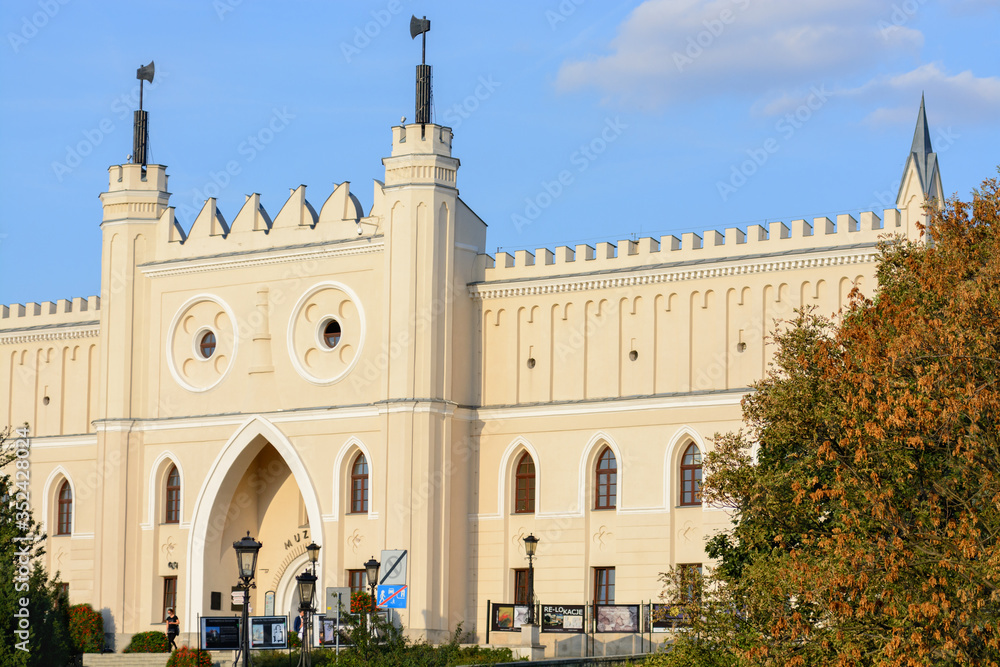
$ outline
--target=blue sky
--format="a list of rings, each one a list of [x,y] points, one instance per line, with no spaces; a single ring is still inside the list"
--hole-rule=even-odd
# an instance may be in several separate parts
[[[150,117],[150,161],[168,165],[173,204],[184,227],[190,226],[205,197],[215,195],[226,218],[232,220],[247,194],[257,191],[273,216],[294,187],[306,183],[308,199],[318,208],[340,181],[348,180],[367,211],[390,144],[390,126],[413,116],[414,71],[421,45],[407,34],[410,14],[431,18],[427,61],[434,66],[434,120],[454,127],[461,196],[488,224],[489,252],[661,235],[884,208],[894,202],[922,91],[946,193],[965,197],[1000,164],[1000,16],[996,0],[714,0],[474,2],[346,2],[5,0],[0,7],[0,303],[53,300],[100,293],[100,193],[107,188],[107,169],[131,153],[131,112],[137,105],[136,67],[156,59],[156,80],[144,93]]]

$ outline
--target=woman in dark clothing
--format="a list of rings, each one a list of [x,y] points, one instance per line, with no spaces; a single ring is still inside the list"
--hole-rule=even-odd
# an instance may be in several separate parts
[[[168,608],[167,611],[166,621],[167,625],[167,636],[169,640],[170,647],[175,650],[178,648],[175,642],[175,640],[179,633],[179,618],[174,614],[174,610]]]

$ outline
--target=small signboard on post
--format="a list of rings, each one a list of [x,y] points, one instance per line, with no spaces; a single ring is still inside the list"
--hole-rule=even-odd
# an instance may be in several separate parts
[[[376,590],[376,606],[385,609],[405,609],[407,605],[407,585],[379,585]]]
[[[382,561],[380,570],[381,574],[378,584],[392,586],[406,586],[407,555],[408,550],[382,550],[381,555]]]
[[[351,601],[351,589],[348,587],[326,587],[326,616],[332,618],[338,616],[338,603],[341,613],[350,613]]]

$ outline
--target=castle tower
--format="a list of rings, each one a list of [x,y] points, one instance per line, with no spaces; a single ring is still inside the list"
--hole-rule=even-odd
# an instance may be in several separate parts
[[[915,223],[926,224],[928,217],[923,209],[924,205],[934,199],[938,207],[942,206],[944,197],[936,153],[933,152],[925,110],[924,99],[922,94],[911,150],[906,161],[895,206],[901,211],[901,223],[908,238],[917,238],[921,235]]]
[[[140,510],[141,435],[131,431],[136,418],[144,416],[142,407],[146,398],[148,369],[141,360],[150,358],[139,346],[150,345],[149,282],[138,266],[153,259],[156,232],[162,218],[171,215],[165,166],[135,164],[110,166],[108,191],[99,195],[103,206],[102,232],[101,317],[99,402],[96,415],[97,449],[96,456],[99,481],[92,490],[95,495],[94,584],[94,607],[105,611],[105,630],[118,636],[140,630],[134,601],[138,599],[138,564],[134,555],[140,553],[139,531],[135,522]]]

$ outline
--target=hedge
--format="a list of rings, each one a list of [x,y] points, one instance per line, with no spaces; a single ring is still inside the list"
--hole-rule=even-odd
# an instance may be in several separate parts
[[[70,607],[70,631],[75,653],[102,653],[105,645],[103,616],[93,609],[90,604],[80,604]]]
[[[169,641],[167,637],[163,632],[157,631],[139,632],[133,636],[128,646],[124,649],[123,653],[164,653],[169,652]]]

